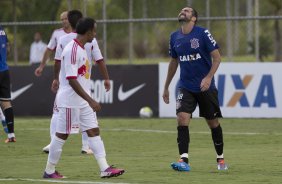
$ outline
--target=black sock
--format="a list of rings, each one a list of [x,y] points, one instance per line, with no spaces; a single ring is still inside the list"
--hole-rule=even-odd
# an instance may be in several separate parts
[[[14,133],[14,116],[13,109],[14,108],[10,107],[6,109],[5,108],[4,113],[6,122],[8,130],[8,133]]]
[[[188,126],[179,126],[177,127],[178,133],[177,141],[178,145],[179,153],[181,156],[183,153],[187,153],[188,154],[190,138],[189,134],[189,130]],[[188,163],[188,158],[184,157],[182,158],[181,158],[184,162]]]
[[[222,129],[220,125],[220,124],[215,128],[213,128],[211,129],[212,137],[214,145],[217,155],[222,155],[223,153],[223,145],[224,147],[223,138]]]

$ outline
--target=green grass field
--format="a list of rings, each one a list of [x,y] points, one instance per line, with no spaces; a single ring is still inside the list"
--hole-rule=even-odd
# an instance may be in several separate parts
[[[64,147],[61,159],[56,169],[69,178],[57,181],[61,183],[109,183],[143,183],[178,184],[182,183],[197,184],[208,184],[212,183],[223,184],[247,183],[252,184],[277,184],[282,182],[282,148],[281,144],[282,136],[282,119],[222,119],[221,123],[224,131],[225,147],[225,158],[230,170],[218,172],[216,168],[215,155],[209,130],[203,119],[193,119],[190,127],[191,137],[190,152],[191,172],[187,173],[173,171],[170,167],[170,162],[178,160],[178,152],[176,142],[176,123],[174,119],[119,119],[100,119],[101,135],[105,144],[108,162],[122,168],[126,169],[126,173],[122,177],[107,179],[100,179],[97,165],[93,156],[80,155],[81,143],[81,135],[72,135]],[[51,181],[41,179],[48,155],[40,151],[49,142],[49,118],[16,118],[16,128],[17,142],[13,144],[4,144],[6,136],[2,130],[0,134],[0,183],[13,184],[47,183]]]

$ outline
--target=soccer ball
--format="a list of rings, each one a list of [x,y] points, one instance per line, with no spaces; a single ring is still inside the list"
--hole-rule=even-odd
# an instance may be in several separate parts
[[[140,117],[143,118],[149,118],[153,116],[153,112],[150,107],[149,107],[145,106],[147,107],[142,107],[139,112]]]

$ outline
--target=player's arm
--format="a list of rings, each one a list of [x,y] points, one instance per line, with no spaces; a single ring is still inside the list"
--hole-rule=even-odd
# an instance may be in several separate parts
[[[200,88],[201,86],[201,91],[205,91],[209,89],[212,79],[218,68],[220,64],[221,60],[221,56],[218,49],[213,50],[211,53],[210,52],[212,59],[212,66],[209,72],[206,77],[202,80],[201,84]]]
[[[38,77],[42,75],[43,70],[46,65],[47,62],[51,55],[54,51],[48,48],[46,48],[46,49],[43,56],[42,60],[39,67],[37,67],[35,71],[35,75]]]
[[[102,55],[98,44],[96,39],[95,37],[92,41],[92,46],[93,50],[91,51],[92,57],[93,55],[94,60],[98,65],[100,71],[104,79],[104,86],[107,92],[108,91],[109,91],[111,87],[111,82],[110,84],[109,76],[106,65],[105,60],[104,62],[103,57]]]
[[[42,75],[43,70],[47,63],[47,62],[49,59],[52,53],[55,51],[57,45],[55,30],[52,34],[51,38],[46,49],[45,50],[42,60],[39,67],[35,69],[35,75],[38,77]]]
[[[54,71],[54,78],[52,84],[51,89],[55,94],[59,88],[59,75],[61,67],[61,61],[59,60],[55,60],[53,69]]]
[[[55,54],[55,60],[53,68],[54,76],[54,78],[52,84],[51,89],[53,92],[57,92],[57,91],[59,87],[59,75],[61,67],[61,57],[63,50],[62,41],[61,37],[58,42]]]
[[[207,76],[210,78],[212,78],[216,72],[220,64],[221,60],[221,56],[218,49],[215,49],[215,50],[211,52],[212,62],[212,66],[210,70],[210,71]]]
[[[68,77],[69,83],[70,85],[77,94],[89,103],[90,107],[95,111],[100,111],[101,109],[101,107],[99,103],[98,103],[87,94],[83,89],[79,83],[76,78],[74,78],[70,77],[69,79]]]
[[[105,62],[102,60],[96,61],[97,65],[98,63],[99,70],[101,73],[105,81],[104,84],[106,91],[109,91],[111,87],[110,80],[109,81],[109,76]]]
[[[176,72],[178,65],[178,63],[177,58],[171,58],[171,60],[169,64],[167,75],[164,87],[163,98],[164,101],[167,105],[169,102],[169,86]]]

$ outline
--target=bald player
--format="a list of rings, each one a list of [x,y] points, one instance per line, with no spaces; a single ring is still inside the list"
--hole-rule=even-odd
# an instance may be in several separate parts
[[[72,29],[68,21],[67,14],[69,13],[66,11],[62,13],[61,12],[60,19],[62,24],[62,28],[54,30],[52,34],[51,38],[45,51],[41,62],[39,67],[37,67],[35,71],[35,75],[38,77],[42,75],[43,70],[48,60],[53,52],[55,52],[57,45],[58,41],[60,37],[69,33],[73,30]]]

